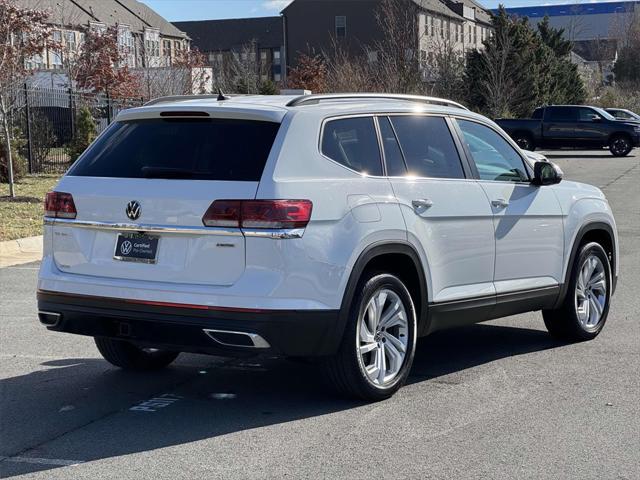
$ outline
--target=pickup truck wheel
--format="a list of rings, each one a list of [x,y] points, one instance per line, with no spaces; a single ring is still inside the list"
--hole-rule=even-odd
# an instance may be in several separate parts
[[[550,334],[554,337],[564,341],[575,342],[590,340],[596,337],[604,327],[608,315],[611,292],[611,268],[606,252],[600,244],[592,242],[583,246],[573,265],[571,277],[565,299],[561,307],[555,310],[547,310],[543,311],[544,322]]]
[[[174,361],[178,356],[180,352],[175,352],[153,349],[147,349],[138,347],[130,343],[125,341],[101,337],[96,337],[94,340],[99,351],[104,358],[106,360],[113,365],[128,370],[155,370],[164,368]]]
[[[632,151],[633,146],[629,138],[623,135],[619,135],[612,138],[609,145],[610,152],[616,157],[623,157],[628,155]]]
[[[327,375],[337,389],[348,396],[371,401],[378,401],[391,397],[405,382],[412,364],[415,351],[416,337],[416,313],[410,293],[400,279],[393,275],[384,273],[375,273],[364,276],[359,283],[357,295],[352,303],[340,348],[336,355],[327,359],[325,367]]]
[[[533,151],[535,150],[535,144],[531,136],[525,133],[516,133],[513,138],[520,148],[524,150]]]

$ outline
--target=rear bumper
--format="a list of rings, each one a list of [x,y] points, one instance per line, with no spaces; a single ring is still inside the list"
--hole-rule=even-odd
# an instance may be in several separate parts
[[[282,310],[220,309],[196,305],[179,305],[160,302],[147,302],[40,291],[37,295],[39,312],[48,312],[40,318],[49,330],[98,337],[105,337],[126,340],[139,345],[187,352],[213,354],[225,356],[239,356],[261,354],[281,356],[317,356],[330,355],[336,352],[342,335],[339,325],[339,310]],[[249,338],[259,338],[256,342],[233,346],[228,343],[240,343]],[[210,337],[204,330],[212,330],[223,333],[217,334],[217,340]],[[236,332],[230,336],[223,332]]]

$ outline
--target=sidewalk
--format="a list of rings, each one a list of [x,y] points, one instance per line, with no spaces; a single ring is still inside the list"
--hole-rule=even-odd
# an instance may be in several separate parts
[[[0,268],[23,264],[41,260],[43,249],[43,236],[37,236],[0,242]]]

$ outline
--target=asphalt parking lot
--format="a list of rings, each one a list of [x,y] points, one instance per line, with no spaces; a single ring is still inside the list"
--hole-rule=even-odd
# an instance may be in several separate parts
[[[69,479],[132,478],[169,479],[223,478],[450,478],[640,479],[640,148],[632,156],[617,159],[605,152],[545,152],[564,169],[566,179],[588,182],[604,188],[616,216],[621,242],[620,279],[606,328],[595,341],[573,345],[556,343],[547,335],[539,313],[521,315],[458,330],[438,333],[420,341],[409,384],[390,400],[373,405],[339,399],[328,392],[313,366],[285,361],[241,361],[185,354],[168,370],[147,375],[118,371],[101,359],[91,339],[48,332],[37,321],[35,296],[37,263],[0,269],[0,478]]]

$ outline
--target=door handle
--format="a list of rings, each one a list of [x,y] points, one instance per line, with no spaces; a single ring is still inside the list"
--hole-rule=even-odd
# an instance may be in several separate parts
[[[416,199],[412,201],[412,205],[414,209],[418,210],[419,209],[427,209],[433,206],[433,201],[429,199]]]
[[[505,208],[509,206],[509,202],[504,199],[500,198],[500,199],[493,200],[491,203],[494,207],[499,208]]]

